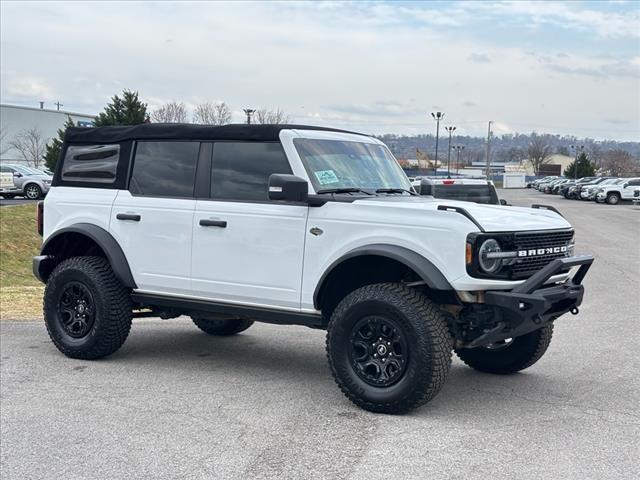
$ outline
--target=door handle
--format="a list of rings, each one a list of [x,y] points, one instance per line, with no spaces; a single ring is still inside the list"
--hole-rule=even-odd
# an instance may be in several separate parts
[[[202,226],[209,227],[215,227],[226,228],[228,223],[224,220],[201,219],[198,223]]]
[[[135,221],[137,222],[141,220],[141,216],[138,214],[119,213],[116,215],[116,219],[121,220],[126,220]]]

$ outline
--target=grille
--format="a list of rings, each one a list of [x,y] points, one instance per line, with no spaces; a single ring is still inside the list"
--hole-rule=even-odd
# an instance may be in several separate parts
[[[529,233],[519,233],[515,235],[514,243],[518,250],[522,250],[568,246],[574,235],[573,229],[564,231],[547,232]],[[521,258],[518,258],[512,268],[512,278],[522,278],[530,276],[557,258],[561,258],[567,255],[565,252],[560,252]]]

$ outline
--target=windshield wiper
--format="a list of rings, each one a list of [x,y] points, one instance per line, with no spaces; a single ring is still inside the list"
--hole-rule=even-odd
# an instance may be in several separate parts
[[[376,190],[376,193],[408,193],[413,196],[418,196],[418,194],[417,193],[410,190],[405,189],[401,188],[381,188]]]
[[[368,195],[375,195],[370,192],[360,188],[354,187],[344,187],[342,188],[322,189],[315,192],[318,194],[329,194],[352,193],[364,193]]]

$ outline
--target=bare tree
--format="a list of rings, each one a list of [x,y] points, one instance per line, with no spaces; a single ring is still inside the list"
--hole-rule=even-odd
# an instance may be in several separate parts
[[[0,156],[4,155],[7,151],[11,149],[11,147],[7,141],[7,129],[5,128],[0,128]]]
[[[207,102],[196,106],[193,116],[193,123],[212,125],[225,125],[230,123],[232,118],[231,110],[225,102],[211,103],[213,102]]]
[[[605,153],[602,160],[602,169],[609,175],[614,177],[621,176],[629,176],[635,174],[635,172],[639,170],[638,166],[634,164],[633,156],[627,151],[619,149],[615,149]]]
[[[273,110],[262,108],[257,110],[254,115],[254,122],[258,124],[284,124],[289,123],[289,115],[280,109]]]
[[[9,143],[9,147],[17,150],[29,166],[38,167],[43,163],[46,146],[46,139],[44,139],[40,130],[36,127],[32,127],[32,128],[20,131]]]
[[[184,103],[172,101],[165,104],[151,114],[151,120],[156,123],[187,123],[187,111]]]
[[[538,175],[543,165],[547,164],[550,160],[550,157],[552,153],[552,147],[548,135],[540,135],[535,132],[533,132],[530,137],[530,142],[527,149],[527,154],[535,175]]]

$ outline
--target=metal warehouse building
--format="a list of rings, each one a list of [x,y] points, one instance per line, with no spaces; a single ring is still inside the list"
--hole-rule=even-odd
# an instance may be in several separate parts
[[[39,131],[45,144],[57,135],[57,130],[64,125],[69,116],[77,126],[91,126],[94,120],[94,115],[42,108],[37,108],[4,104],[0,104],[0,162],[5,163],[26,163],[18,151],[9,147],[9,144],[16,135],[23,131],[35,128]]]

